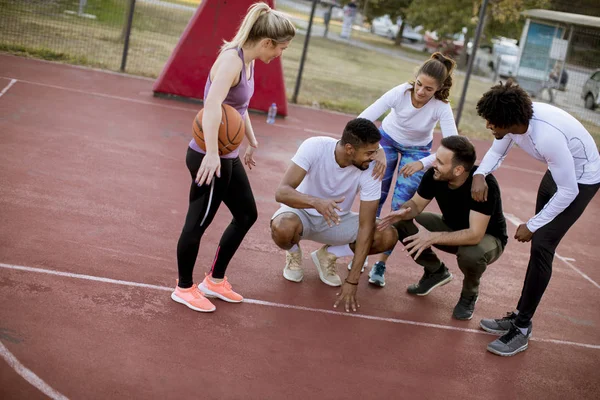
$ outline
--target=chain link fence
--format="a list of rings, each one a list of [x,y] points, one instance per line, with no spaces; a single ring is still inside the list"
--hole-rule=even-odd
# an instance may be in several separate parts
[[[201,0],[0,0],[0,51],[152,77],[159,75]],[[465,135],[488,137],[482,120],[476,115],[475,105],[481,94],[496,82],[512,76],[531,92],[537,101],[551,102],[578,117],[600,144],[600,75],[600,27],[594,19],[582,24],[563,20],[547,21],[530,17],[530,28],[538,23],[554,25],[532,41],[519,37],[484,42],[474,61],[474,75],[469,83],[459,128]],[[390,37],[390,21],[382,20],[372,24],[354,24],[350,38],[341,38],[343,11],[330,2],[317,8],[298,99],[298,103],[357,114],[389,89],[414,77],[415,70],[436,48],[431,45],[431,35],[423,31],[398,45]],[[311,2],[307,0],[277,0],[277,7],[290,15],[298,30],[298,36],[282,57],[288,99],[292,97],[298,73]],[[457,71],[450,101],[454,107],[458,104],[465,78],[463,71]],[[590,16],[600,16],[600,5],[586,10]],[[518,72],[524,66],[536,71],[531,76]],[[452,43],[460,45],[461,35],[455,35]],[[565,0],[562,9],[570,9]]]
[[[189,4],[152,0],[26,0],[18,1],[0,0],[0,50],[42,58],[115,70],[120,70],[135,74],[154,77],[160,72],[197,7],[198,2]]]

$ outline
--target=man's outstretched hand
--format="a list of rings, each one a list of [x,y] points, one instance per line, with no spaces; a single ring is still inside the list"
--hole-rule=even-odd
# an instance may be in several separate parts
[[[339,293],[335,294],[339,297],[334,304],[334,308],[337,308],[339,304],[344,304],[346,312],[350,312],[351,309],[355,313],[360,306],[358,303],[356,295],[357,289],[357,285],[354,285],[344,282]]]

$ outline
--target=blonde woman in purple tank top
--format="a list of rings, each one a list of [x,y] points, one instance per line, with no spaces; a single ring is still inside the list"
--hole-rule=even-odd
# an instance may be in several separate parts
[[[254,64],[256,59],[268,63],[282,54],[295,35],[295,28],[288,18],[263,3],[256,3],[250,7],[235,36],[230,42],[225,41],[217,58],[210,71],[205,90],[202,124],[206,143],[206,152],[202,151],[192,139],[187,152],[186,163],[192,178],[189,200],[189,208],[177,248],[178,269],[179,279],[171,298],[195,311],[208,312],[215,311],[215,306],[205,297],[215,297],[228,302],[239,303],[244,298],[234,291],[225,276],[225,270],[246,234],[257,219],[257,211],[254,197],[243,164],[251,168],[256,165],[253,156],[258,145],[247,110],[254,90]],[[234,216],[221,238],[210,272],[199,286],[193,282],[193,271],[203,234],[212,221],[222,201]],[[218,129],[221,119],[221,104],[229,104],[237,110],[245,121],[246,134],[249,144],[241,161],[237,150],[221,158],[218,153]]]

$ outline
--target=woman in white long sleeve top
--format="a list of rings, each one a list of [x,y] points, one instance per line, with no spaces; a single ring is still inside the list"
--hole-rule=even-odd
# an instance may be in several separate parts
[[[458,134],[451,107],[448,101],[452,80],[452,73],[456,63],[440,53],[435,53],[418,70],[415,80],[398,86],[390,90],[358,116],[374,121],[390,109],[391,111],[383,120],[380,130],[382,136],[381,145],[385,152],[387,165],[382,184],[382,190],[377,216],[380,216],[382,206],[387,198],[394,172],[397,168],[398,172],[393,194],[391,207],[392,211],[398,210],[402,204],[411,199],[417,189],[425,170],[429,168],[435,159],[435,155],[431,153],[434,126],[439,122],[444,137]],[[380,255],[369,274],[369,282],[379,286],[384,286],[385,263],[392,251],[389,251]]]
[[[530,257],[521,295],[515,311],[500,319],[483,319],[479,325],[486,331],[504,335],[487,346],[490,352],[505,356],[510,356],[526,349],[532,329],[531,320],[550,280],[555,251],[562,238],[583,213],[585,209],[600,188],[600,157],[596,143],[583,125],[568,113],[554,106],[542,103],[533,103],[525,91],[513,82],[493,86],[477,103],[478,114],[484,118],[496,139],[484,157],[473,178],[472,194],[475,201],[484,201],[487,195],[485,176],[498,168],[510,149],[515,144],[534,158],[547,164],[548,169],[539,186],[536,203],[535,215],[518,227],[514,238],[521,242],[531,241]]]

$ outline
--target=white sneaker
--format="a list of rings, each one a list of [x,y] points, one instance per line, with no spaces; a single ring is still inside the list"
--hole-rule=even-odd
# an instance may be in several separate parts
[[[368,265],[368,257],[366,257],[365,261],[361,269],[361,273],[365,271],[365,269]],[[351,260],[348,265],[348,270],[351,270],[351,268],[353,260]]]
[[[292,252],[286,251],[286,264],[284,268],[283,273],[284,278],[290,281],[295,282],[301,282],[303,278],[302,261],[302,252],[300,247],[297,252]]]

